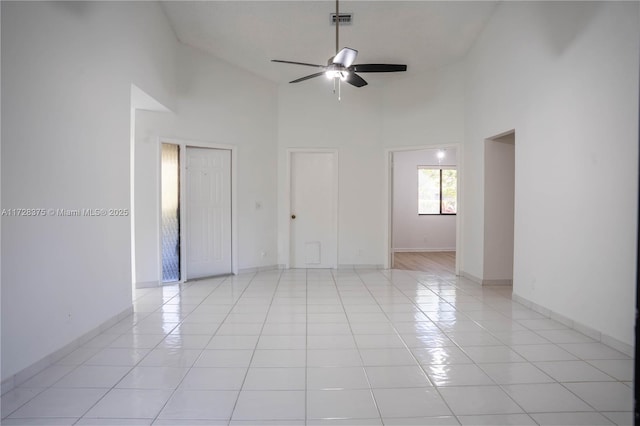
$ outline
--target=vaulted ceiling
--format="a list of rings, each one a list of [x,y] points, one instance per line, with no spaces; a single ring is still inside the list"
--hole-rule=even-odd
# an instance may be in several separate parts
[[[162,2],[164,9],[180,41],[275,82],[283,83],[316,71],[312,68],[292,65],[271,63],[270,59],[281,59],[326,65],[327,59],[335,54],[335,26],[331,25],[330,16],[336,5],[334,1],[237,1],[188,1]],[[353,24],[340,26],[340,48],[347,46],[359,51],[356,63],[399,63],[408,65],[408,73],[419,73],[445,66],[461,59],[472,45],[485,26],[499,2],[493,1],[355,1],[340,1],[340,13],[353,13]],[[368,75],[367,81],[388,77]]]

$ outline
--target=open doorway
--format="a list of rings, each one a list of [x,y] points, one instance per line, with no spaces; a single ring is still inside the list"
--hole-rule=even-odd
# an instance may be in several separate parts
[[[434,146],[422,149],[394,150],[389,152],[389,205],[390,209],[389,242],[389,264],[390,268],[430,272],[441,275],[456,275],[458,270],[456,252],[458,236],[458,210],[459,166],[457,146]]]
[[[515,130],[497,135],[485,140],[484,191],[484,260],[482,283],[486,285],[513,285],[514,245],[514,214],[515,192]]]

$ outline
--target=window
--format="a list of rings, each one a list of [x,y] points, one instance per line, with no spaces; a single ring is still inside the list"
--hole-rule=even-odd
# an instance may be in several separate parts
[[[452,168],[440,168],[418,167],[418,215],[427,215],[434,214],[438,215],[457,214],[457,170]]]

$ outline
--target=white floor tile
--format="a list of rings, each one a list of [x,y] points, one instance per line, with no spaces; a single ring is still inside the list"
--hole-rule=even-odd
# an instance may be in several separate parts
[[[358,350],[354,349],[309,349],[307,352],[307,363],[308,367],[338,367],[361,366],[362,362]]]
[[[626,426],[634,424],[634,411],[626,411],[624,412],[606,412],[602,413],[605,417],[615,424],[621,426]]]
[[[359,335],[355,335],[355,340],[358,348],[362,349],[379,348],[404,348],[406,343],[396,334],[361,334]]]
[[[563,385],[598,411],[633,411],[633,390],[621,383],[617,382],[588,382],[584,383],[567,383]]]
[[[177,367],[191,367],[196,361],[201,354],[203,350],[195,349],[167,348],[157,348],[148,353],[148,355],[140,362],[140,366],[156,367],[160,366]]]
[[[459,415],[507,414],[523,413],[523,411],[504,391],[497,386],[465,386],[463,387],[443,387],[439,389],[441,394],[454,414]]]
[[[0,399],[0,411],[3,419],[11,414],[16,410],[45,390],[41,388],[16,388],[2,395]]]
[[[537,424],[528,414],[498,414],[494,415],[464,416],[457,416],[463,426],[476,426],[485,425],[489,426],[502,425],[512,425],[516,426],[525,425],[535,425]]]
[[[77,418],[57,418],[51,417],[47,418],[44,417],[40,418],[14,418],[16,419],[9,418],[1,420],[4,426],[69,426],[75,425],[78,420]]]
[[[534,344],[532,345],[513,345],[511,348],[527,360],[532,362],[539,361],[552,361],[573,360],[577,360],[577,357],[568,352],[562,348],[554,344]]]
[[[218,350],[231,350],[235,349],[254,350],[260,336],[228,336],[213,336],[210,340],[205,349]]]
[[[608,381],[613,381],[615,379],[601,371],[584,361],[550,361],[546,362],[540,362],[534,363],[537,367],[556,380],[560,382],[585,382]]]
[[[372,388],[399,388],[422,387],[428,387],[433,386],[420,366],[369,366],[365,368]]]
[[[305,391],[255,391],[243,390],[240,394],[232,418],[234,420],[276,420],[305,419]]]
[[[382,366],[405,365],[417,365],[417,361],[408,349],[400,348],[379,348],[375,349],[360,349],[360,353],[365,366]]]
[[[306,383],[305,378],[306,373],[304,368],[255,368],[253,367],[248,370],[242,389],[245,390],[305,390]]]
[[[545,383],[551,383],[555,380],[532,364],[528,363],[487,363],[480,366],[488,376],[498,384],[522,384]]]
[[[191,368],[188,372],[178,387],[185,390],[240,390],[248,368]]]
[[[307,336],[297,336],[293,335],[289,336],[285,335],[275,336],[262,335],[260,338],[257,345],[257,349],[306,349],[307,341]]]
[[[592,342],[590,343],[573,343],[559,344],[563,349],[579,358],[586,360],[617,359],[629,359],[630,357],[616,350],[598,342]]]
[[[309,367],[307,370],[307,389],[313,390],[364,389],[369,389],[369,384],[363,367]]]
[[[210,341],[211,337],[210,335],[192,335],[170,334],[157,345],[156,349],[168,349],[193,350],[204,349]]]
[[[614,425],[611,421],[599,413],[594,413],[579,412],[575,413],[532,413],[531,416],[539,425],[544,426],[593,426]]]
[[[485,363],[506,362],[504,363],[522,362],[526,360],[523,358],[507,346],[465,346],[461,348],[474,362],[480,364]]]
[[[440,365],[425,365],[424,368],[431,381],[437,386],[453,386],[476,385],[493,385],[494,381],[479,367],[473,364],[468,364],[450,365],[442,364]]]
[[[39,394],[11,414],[11,418],[64,417],[74,417],[79,418],[101,398],[106,393],[108,389],[87,389],[50,388]]]
[[[251,361],[251,367],[306,367],[306,350],[256,350]]]
[[[469,364],[473,362],[459,347],[432,347],[430,348],[413,348],[412,352],[420,364],[424,365],[439,364]]]
[[[151,419],[155,418],[171,395],[171,390],[141,389],[111,389],[84,417],[97,418],[147,418]]]
[[[149,367],[139,366],[134,368],[117,384],[116,388],[137,389],[175,389],[187,373],[188,369],[183,367]]]
[[[23,388],[44,388],[49,387],[68,374],[77,367],[76,366],[64,365],[52,365],[20,385]],[[3,402],[6,395],[2,395]]]
[[[348,323],[309,323],[307,326],[307,332],[308,336],[335,336],[342,335],[351,336],[351,329]]]
[[[310,419],[306,421],[306,426],[383,426],[383,422],[380,418],[364,419],[355,419],[351,418],[349,419]]]
[[[356,343],[352,335],[311,335],[306,338],[307,349],[356,349]]]
[[[131,369],[130,367],[96,366],[86,365],[78,367],[58,381],[53,385],[54,387],[69,388],[111,388],[123,378]]]
[[[383,418],[384,426],[407,426],[411,425],[418,426],[457,426],[460,424],[454,416],[439,416],[435,417],[417,417],[395,418]]]
[[[558,384],[518,384],[502,386],[504,390],[519,404],[528,412],[570,412],[593,411],[593,408],[588,405],[564,387]]]
[[[372,394],[370,390],[307,390],[307,418],[312,419],[336,418],[357,419],[366,419],[379,417],[378,411],[374,402]]]
[[[586,362],[618,380],[625,381],[632,381],[634,376],[634,360],[628,359],[624,360],[590,360]]]
[[[450,411],[442,398],[434,388],[407,388],[403,389],[375,389],[373,390],[376,401],[382,417],[418,417],[451,415]]]
[[[105,348],[96,353],[95,355],[87,360],[85,364],[90,365],[117,366],[133,366],[142,360],[143,357],[149,353],[149,349],[127,348]]]
[[[83,426],[146,426],[152,424],[152,419],[130,419],[108,418],[82,418],[74,425]]]
[[[216,367],[221,368],[232,367],[248,367],[250,363],[253,354],[253,350],[204,350],[193,366],[197,368],[202,367]]]
[[[180,420],[174,423],[184,424],[183,420],[229,420],[238,395],[238,391],[185,390],[178,389],[171,397],[157,418],[164,420]]]

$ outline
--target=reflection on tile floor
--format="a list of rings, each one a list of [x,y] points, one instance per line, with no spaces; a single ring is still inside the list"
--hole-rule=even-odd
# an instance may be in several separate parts
[[[582,425],[631,424],[633,363],[631,358],[510,300],[511,287],[482,287],[458,277],[408,271],[359,270],[355,271],[291,270],[263,272],[135,291],[134,314],[2,397],[2,425],[381,425],[578,424]]]

